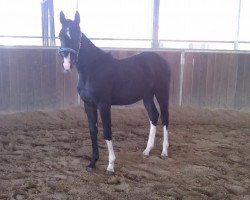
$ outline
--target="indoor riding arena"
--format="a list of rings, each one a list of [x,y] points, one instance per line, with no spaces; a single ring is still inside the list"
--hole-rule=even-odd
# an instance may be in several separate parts
[[[117,200],[210,200],[250,200],[250,38],[242,40],[239,33],[236,40],[227,39],[226,41],[205,39],[194,39],[184,38],[178,33],[176,38],[165,39],[155,25],[161,27],[165,4],[169,3],[166,13],[170,9],[181,9],[171,0],[150,0],[153,16],[153,26],[150,40],[122,38],[116,35],[112,38],[107,39],[106,32],[99,31],[99,36],[91,35],[91,26],[88,36],[93,43],[105,52],[117,59],[124,59],[143,52],[155,52],[168,62],[171,70],[169,97],[168,157],[164,159],[161,155],[163,144],[163,127],[160,119],[157,126],[154,146],[149,156],[143,155],[151,130],[149,118],[142,101],[129,105],[111,106],[111,124],[115,157],[114,174],[110,175],[105,172],[109,163],[109,152],[104,137],[104,128],[99,112],[97,121],[98,133],[98,142],[100,157],[93,171],[87,171],[86,167],[91,160],[92,148],[88,119],[84,108],[84,104],[77,92],[77,86],[79,75],[75,66],[69,73],[62,68],[63,58],[57,53],[61,45],[57,37],[61,27],[59,19],[59,10],[65,9],[58,0],[45,0],[38,3],[38,21],[42,19],[42,35],[38,37],[14,35],[13,30],[8,34],[0,31],[0,200]],[[75,14],[77,8],[81,16],[81,31],[86,32],[83,21],[92,13],[85,14],[84,1],[70,1],[75,3],[67,12]],[[244,19],[244,6],[250,5],[246,0],[236,0],[233,4],[236,14],[243,13],[236,26],[237,31],[244,31],[244,23],[239,21]],[[135,18],[135,13],[131,7],[142,4],[140,0],[126,1],[128,5],[122,1],[123,9]],[[198,3],[199,12],[191,11],[183,14],[182,19],[187,15],[201,13],[203,6]],[[51,20],[55,20],[55,30],[51,32]],[[49,17],[54,4],[54,18]],[[114,9],[118,10],[120,3],[114,3]],[[2,0],[8,2],[21,2],[14,0]],[[94,26],[102,26],[94,20]],[[27,43],[33,39],[39,43]],[[105,18],[105,10],[100,18]],[[156,108],[160,109],[155,98]],[[229,2],[224,9],[229,9]],[[195,4],[199,1],[189,0]],[[110,0],[106,4],[116,1]],[[90,5],[89,10],[94,8]]]

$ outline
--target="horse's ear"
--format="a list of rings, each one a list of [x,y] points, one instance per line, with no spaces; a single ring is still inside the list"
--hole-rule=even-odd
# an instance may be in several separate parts
[[[66,20],[65,16],[62,10],[60,13],[60,20],[61,24],[64,24]]]
[[[78,11],[76,11],[75,16],[75,20],[74,18],[75,23],[79,24],[80,22],[80,16]]]

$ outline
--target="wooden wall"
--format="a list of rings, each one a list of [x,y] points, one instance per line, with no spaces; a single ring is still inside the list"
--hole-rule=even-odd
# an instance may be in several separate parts
[[[184,54],[185,62],[183,69],[183,82],[182,101],[182,105],[188,105],[202,107],[233,109],[250,109],[250,54],[236,53],[200,53],[188,52]]]
[[[179,105],[218,108],[250,110],[250,54],[234,52],[225,53],[219,52],[200,52],[178,51],[159,51],[158,53],[169,62],[172,72],[170,98],[170,104],[175,106]],[[79,105],[79,99],[76,91],[77,77],[75,68],[72,73],[63,73],[61,67],[62,61],[55,48],[6,48],[0,48],[0,112],[14,112],[64,108]],[[108,50],[115,58],[124,58],[140,52],[141,51],[123,50]]]
[[[30,49],[0,48],[0,112],[7,112],[30,111],[45,109],[56,108],[63,108],[67,106],[74,106],[78,104],[78,98],[76,92],[76,88],[77,76],[76,72],[70,73],[71,74],[62,73],[61,61],[55,49]]]

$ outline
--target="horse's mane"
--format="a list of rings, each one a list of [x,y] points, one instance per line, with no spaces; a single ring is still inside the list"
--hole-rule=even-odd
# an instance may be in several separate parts
[[[113,56],[109,53],[105,52],[101,49],[95,46],[93,42],[83,33],[82,34],[81,43],[82,43],[81,45],[83,49],[84,53],[86,53],[92,57],[94,57],[99,60],[108,59],[113,59]]]

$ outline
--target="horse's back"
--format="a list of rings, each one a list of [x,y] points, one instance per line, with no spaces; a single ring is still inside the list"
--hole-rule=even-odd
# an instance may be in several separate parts
[[[158,92],[158,93],[167,94],[166,96],[167,96],[169,92],[170,82],[171,71],[170,66],[167,61],[158,54],[154,52],[143,52],[143,53],[135,55],[135,59],[136,58],[143,61],[144,64],[140,67],[143,67],[149,69],[147,70],[151,72],[150,75],[153,81],[153,88],[155,93]]]
[[[143,63],[140,67],[147,68],[150,72],[151,70],[151,77],[154,78],[155,84],[169,84],[170,76],[170,67],[167,61],[158,54],[154,52],[143,52],[143,53],[135,55],[135,58],[139,60]]]
[[[133,103],[153,93],[155,89],[160,88],[166,88],[166,93],[168,89],[170,73],[169,65],[162,57],[155,53],[151,52],[146,52],[138,54],[125,59],[117,60],[114,65],[116,71],[114,79],[113,96],[113,104],[128,104]]]

